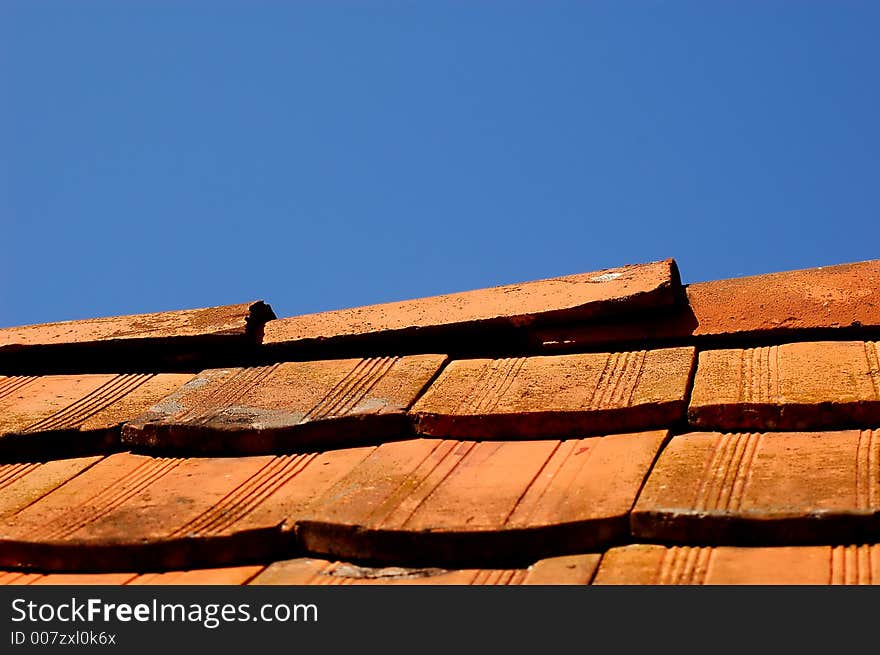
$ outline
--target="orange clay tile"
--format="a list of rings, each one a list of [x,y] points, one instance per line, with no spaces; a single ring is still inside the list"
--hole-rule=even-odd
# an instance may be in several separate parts
[[[745,349],[701,351],[688,417],[692,425],[712,429],[808,429],[857,425],[880,425],[880,363],[877,342],[806,342]]]
[[[297,535],[305,550],[342,558],[433,565],[532,560],[551,555],[588,551],[626,535],[628,511],[667,433],[661,431],[558,441],[466,442],[426,439],[383,444],[301,514],[296,526]]]
[[[692,433],[674,437],[665,448],[647,480],[631,516],[632,533],[637,539],[697,545],[756,545],[827,543],[862,543],[880,539],[880,430],[852,430],[832,432],[755,433]]]
[[[802,333],[854,332],[859,328],[880,328],[880,260],[690,284],[686,290],[688,303],[680,309],[634,320],[610,321],[600,325],[581,326],[571,325],[538,331],[532,339],[551,351],[602,344],[636,342],[648,339],[658,341],[691,337],[740,339]]]
[[[452,562],[499,556],[522,560],[562,552],[582,552],[620,537],[627,529],[626,515],[665,436],[664,431],[565,441],[464,443],[434,440],[416,440],[295,455],[212,458],[158,458],[122,453],[108,456],[0,524],[0,566],[57,571],[89,571],[99,561],[103,571],[162,570],[249,563],[291,553],[303,542],[313,551],[344,557]]]
[[[101,460],[100,456],[66,459],[57,459],[45,462],[28,462],[0,463],[0,518],[11,516],[27,507]]]
[[[418,432],[425,435],[467,438],[526,438],[561,437],[650,428],[670,425],[684,418],[687,389],[694,360],[694,349],[687,347],[611,354],[600,353],[496,359],[458,360],[451,362],[411,410]]]
[[[589,583],[599,562],[600,554],[584,554],[551,558],[539,561],[527,568],[517,569],[467,569],[449,570],[434,568],[366,567],[347,563],[305,558],[276,562],[270,565],[249,583],[257,585],[584,585]]]
[[[139,415],[146,409],[193,377],[187,374],[84,374],[79,375],[23,376],[0,376],[0,461],[11,458],[53,458],[73,454],[86,454],[112,448],[118,444],[120,424]]]
[[[398,438],[410,431],[405,412],[445,362],[445,355],[419,355],[415,356],[282,363],[261,367],[206,370],[123,429],[123,442],[140,446],[154,446],[206,453],[265,453],[305,446],[324,447]]]
[[[648,264],[627,266],[595,272],[452,294],[280,319],[266,323],[263,343],[270,346],[310,346],[349,342],[368,343],[364,340],[391,339],[387,343],[401,347],[404,342],[448,335],[453,328],[460,335],[463,330],[482,336],[489,330],[519,328],[529,325],[588,319],[601,315],[616,315],[642,309],[673,305],[681,292],[676,264],[672,259]]]
[[[243,336],[249,331],[249,322],[254,324],[250,329],[254,329],[270,317],[271,309],[261,301],[208,308],[90,319],[6,328],[0,329],[0,351],[35,346],[53,346],[129,340],[161,340],[173,338],[204,336]]]
[[[47,574],[22,571],[0,571],[0,585],[236,585],[245,584],[264,569],[263,565],[179,571],[173,571],[162,573],[51,573]]]
[[[99,562],[103,571],[162,570],[247,563],[289,553],[293,534],[282,534],[281,525],[290,517],[294,517],[372,452],[372,447],[295,455],[212,458],[159,458],[123,453],[109,456],[0,524],[0,566],[34,568],[52,571],[89,571]]]
[[[632,585],[827,585],[880,584],[880,545],[774,547],[723,547],[631,545],[610,550],[604,556],[593,584],[602,585],[617,584]]]

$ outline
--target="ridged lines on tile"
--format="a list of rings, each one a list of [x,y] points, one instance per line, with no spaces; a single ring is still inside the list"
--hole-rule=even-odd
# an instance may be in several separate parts
[[[595,443],[576,440],[565,440],[559,442],[512,507],[504,523],[509,523],[514,514],[520,515],[520,520],[530,521],[541,506],[548,491],[552,485],[560,485],[567,489],[571,489],[581,472],[586,466],[595,451]],[[586,450],[586,456],[580,460],[577,466],[567,466],[575,453],[582,453]]]
[[[486,570],[477,570],[469,584],[474,585],[488,586],[489,585],[495,586],[518,585],[522,584],[527,575],[527,571],[515,569],[488,569]]]
[[[661,585],[701,585],[705,584],[715,548],[704,547],[676,546],[669,548],[664,552],[658,572],[656,584]]]
[[[762,403],[771,402],[779,397],[779,346],[764,347],[745,349],[741,351],[740,360],[741,368],[739,398],[740,402],[751,403]]]
[[[91,417],[117,402],[151,379],[156,374],[121,374],[114,377],[81,398],[48,416],[27,426],[22,432],[27,433],[72,429],[76,428]]]
[[[379,520],[388,525],[403,528],[423,504],[452,474],[476,446],[476,442],[440,441],[408,476],[404,478],[392,494],[369,514],[369,519],[374,521]],[[429,460],[439,451],[440,455],[433,463]]]
[[[858,509],[865,510],[877,509],[880,505],[880,430],[861,430],[859,434],[856,452],[856,505]]]
[[[486,365],[475,383],[471,393],[463,398],[456,408],[454,413],[461,414],[475,414],[491,412],[494,408],[498,406],[524,366],[527,358],[523,357],[492,360]]]
[[[156,458],[146,460],[90,498],[85,499],[80,505],[71,508],[59,522],[45,526],[43,530],[38,530],[29,537],[34,540],[51,540],[68,537],[80,529],[99,520],[164,477],[185,460],[177,458]]]
[[[877,342],[869,342],[864,342],[865,353],[868,365],[868,370],[873,386],[875,395],[875,399],[880,400],[880,354],[878,350]]]
[[[40,466],[40,463],[20,463],[0,465],[0,491],[10,486]]]
[[[873,585],[873,573],[874,557],[880,557],[877,545],[842,545],[831,548],[830,567],[830,585]]]
[[[320,400],[305,414],[302,422],[344,415],[359,404],[367,395],[392,368],[400,357],[375,357],[361,360]]]
[[[274,373],[280,364],[267,366],[242,368],[225,380],[209,394],[203,396],[189,409],[177,418],[181,422],[205,420],[209,419],[216,410],[233,405],[250,391]]]
[[[11,376],[0,380],[0,399],[10,395],[18,391],[38,379],[38,376]]]
[[[639,351],[619,353],[610,353],[607,357],[601,374],[586,406],[593,410],[599,409],[631,406],[634,393],[644,368],[647,351]]]
[[[703,475],[693,508],[698,511],[735,511],[739,510],[743,500],[751,471],[752,464],[761,444],[763,434],[739,433],[728,433],[718,435],[712,457]]]
[[[176,537],[197,534],[201,535],[218,534],[232,526],[248,515],[305,469],[318,456],[317,452],[297,455],[285,455],[273,458],[250,477],[228,493],[215,505],[171,533],[170,537]]]

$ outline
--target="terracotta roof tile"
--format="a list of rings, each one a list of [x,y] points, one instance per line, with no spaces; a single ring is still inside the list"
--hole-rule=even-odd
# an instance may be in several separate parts
[[[410,431],[406,411],[445,362],[445,355],[417,355],[405,357],[383,357],[360,359],[289,362],[260,367],[209,370],[200,374],[125,427],[123,440],[131,445],[170,447],[196,452],[241,453],[275,452],[303,446],[327,447],[398,438]]]
[[[89,569],[99,557],[106,570],[126,571],[145,566],[156,570],[250,562],[256,558],[273,556],[293,548],[293,533],[282,533],[280,526],[291,517],[299,516],[304,508],[370,453],[369,448],[291,455],[230,458],[166,458],[120,453],[108,456],[62,486],[23,509],[19,508],[13,518],[0,525],[0,565],[71,571]]]
[[[467,348],[467,338],[489,341],[511,335],[510,331],[528,326],[587,319],[673,305],[680,298],[680,281],[675,261],[668,260],[479,290],[273,320],[265,326],[264,344],[274,347],[286,346],[286,350],[319,347],[327,348],[347,346],[363,349],[391,347],[395,352],[417,350],[421,344],[446,345],[450,339],[458,348]]]
[[[32,461],[23,461],[11,463],[0,463],[0,518],[11,516],[37,501],[72,478],[78,475],[100,460],[100,456],[66,459],[54,459],[46,462]]]
[[[688,544],[746,544],[855,543],[874,538],[880,541],[880,430],[851,430],[834,432],[752,433],[692,433],[674,437],[664,450],[647,481],[632,513],[632,531],[636,538]]]
[[[771,585],[880,584],[880,545],[773,547],[758,547],[754,548],[682,546],[667,547],[656,545],[631,545],[613,549],[604,555],[600,567],[593,584],[662,585],[728,585],[732,584]]]
[[[0,377],[0,458],[55,457],[99,452],[118,446],[121,424],[136,417],[163,397],[191,378],[189,374],[97,374]]]
[[[708,584],[867,583],[880,581],[880,261],[680,286],[673,261],[412,301],[278,320],[261,304],[0,330],[0,567],[0,584],[292,584],[589,584]]]
[[[142,574],[129,572],[115,573],[32,573],[25,571],[0,571],[0,585],[238,585],[247,583],[264,569],[263,565],[246,566],[208,569],[200,569],[159,573],[146,573]]]
[[[711,350],[701,352],[691,402],[688,413],[691,424],[702,428],[740,430],[745,429],[811,429],[857,425],[880,425],[880,367],[877,344],[873,342],[803,342],[745,349]]]
[[[367,567],[343,562],[304,558],[276,562],[270,565],[249,583],[257,585],[498,585],[580,585],[589,583],[599,562],[600,554],[585,554],[543,559],[524,569],[464,569],[450,570],[435,568]]]
[[[684,418],[687,392],[694,361],[694,348],[676,348],[633,352],[511,358],[498,360],[482,359],[452,361],[412,409],[418,432],[427,435],[473,438],[559,437],[659,427],[673,424]]]
[[[45,370],[49,372],[81,372],[126,364],[155,366],[159,363],[170,364],[193,359],[200,351],[236,345],[256,344],[261,337],[263,323],[275,317],[272,309],[261,301],[209,308],[101,318],[4,328],[0,328],[0,367],[7,371]]]
[[[315,502],[295,525],[298,536],[306,550],[344,558],[405,562],[420,560],[442,563],[482,562],[506,558],[533,559],[550,554],[585,552],[625,536],[627,529],[627,515],[647,472],[667,434],[663,431],[559,441],[466,442],[428,439],[383,444]]]
[[[779,339],[802,335],[807,338],[817,335],[853,335],[864,329],[880,330],[880,260],[691,284],[686,289],[687,302],[681,305],[679,311],[658,312],[649,317],[639,317],[635,320],[610,320],[601,324],[584,326],[572,324],[538,330],[532,340],[547,349],[555,350],[594,346],[611,343],[629,343],[647,339],[658,342],[677,341],[694,337],[699,341],[728,341],[738,343],[756,339]]]

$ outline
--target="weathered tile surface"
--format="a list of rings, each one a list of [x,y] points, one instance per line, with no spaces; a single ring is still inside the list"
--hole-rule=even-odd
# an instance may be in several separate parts
[[[398,438],[408,433],[409,427],[405,412],[446,360],[445,355],[418,355],[414,356],[279,363],[263,367],[220,369],[205,371],[126,426],[123,431],[123,442],[140,446],[155,446],[207,453],[265,453],[305,446],[327,447]]]
[[[84,374],[80,375],[15,376],[0,376],[0,461],[12,457],[19,459],[26,457],[57,458],[67,455],[99,452],[117,446],[121,424],[135,417],[193,377],[187,374]]]
[[[238,585],[247,583],[265,568],[262,564],[250,566],[190,570],[140,574],[136,573],[38,573],[23,571],[0,571],[0,585]]]
[[[711,547],[687,546],[631,545],[612,549],[603,556],[594,584],[657,585],[803,585],[880,584],[880,546],[870,545],[778,547]]]
[[[674,437],[663,451],[642,490],[631,517],[633,535],[639,539],[691,544],[752,544],[857,543],[880,539],[880,430],[851,430],[834,432],[752,433],[693,433]]]
[[[876,342],[826,342],[797,343],[745,349],[709,350],[700,353],[692,398],[688,413],[691,424],[702,428],[725,429],[811,429],[860,425],[880,425],[880,361]]]
[[[341,562],[307,558],[280,561],[271,564],[249,583],[257,585],[583,585],[589,583],[599,562],[600,554],[581,554],[541,560],[526,568],[514,569],[463,569],[451,570],[435,568],[369,567]]]
[[[461,563],[522,558],[536,559],[551,554],[586,552],[623,536],[627,530],[627,513],[666,435],[664,431],[567,440],[484,442],[425,439],[383,444],[318,499],[302,515],[296,527],[300,541],[308,551],[348,559],[372,559],[399,563],[421,561]]]
[[[89,570],[97,560],[106,571],[182,569],[197,566],[251,563],[254,559],[289,551],[292,535],[281,533],[280,527],[288,517],[294,517],[369,454],[372,448],[292,455],[231,458],[159,458],[123,453],[108,456],[65,484],[31,504],[0,525],[0,566],[41,568],[47,570]]]
[[[559,437],[651,428],[671,425],[684,418],[687,389],[694,360],[694,349],[687,347],[622,353],[600,353],[496,359],[458,360],[451,362],[411,410],[418,432],[425,435],[467,438],[526,438]]]
[[[0,464],[0,518],[8,517],[22,510],[102,459],[100,455],[68,459],[57,459],[44,462],[34,461],[9,462]]]
[[[338,342],[387,337],[406,340],[441,336],[451,329],[474,332],[500,327],[520,328],[527,325],[576,319],[581,320],[603,315],[616,315],[639,309],[668,306],[677,302],[680,291],[678,272],[673,259],[649,264],[627,266],[595,272],[466,292],[281,319],[269,322],[265,327],[264,344],[271,346],[326,345]]]
[[[613,319],[597,325],[578,325],[573,323],[536,330],[533,342],[552,352],[601,344],[638,342],[647,339],[659,341],[692,337],[742,342],[750,338],[845,331],[852,333],[860,329],[880,327],[880,260],[691,284],[686,288],[687,302],[677,309],[633,318]]]
[[[174,338],[201,336],[241,336],[246,334],[249,322],[261,323],[269,318],[271,311],[265,304],[258,302],[208,308],[100,318],[5,328],[0,328],[0,351],[27,347],[84,344],[129,340],[164,340]]]

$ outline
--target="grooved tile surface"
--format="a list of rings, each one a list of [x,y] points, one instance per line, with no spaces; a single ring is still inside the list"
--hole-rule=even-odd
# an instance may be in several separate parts
[[[120,424],[137,416],[154,403],[183,384],[193,376],[186,374],[97,374],[30,376],[0,376],[0,459],[11,456],[59,457],[68,454],[83,454],[113,447],[118,443]]]
[[[582,554],[541,560],[526,568],[514,569],[465,569],[449,570],[437,568],[367,567],[343,562],[304,558],[274,562],[249,583],[257,585],[584,585],[589,583],[599,562],[600,554]]]
[[[175,571],[160,573],[47,573],[36,573],[24,571],[0,571],[0,585],[177,585],[238,585],[245,584],[264,569],[263,565]]]
[[[541,558],[548,553],[585,552],[621,537],[627,530],[627,516],[637,493],[667,433],[661,431],[567,440],[484,442],[426,439],[383,444],[312,504],[297,525],[298,536],[307,550],[348,559],[372,559],[401,562],[421,557],[437,562],[481,561],[493,557]]]
[[[735,547],[631,545],[612,549],[603,556],[593,584],[660,585],[828,585],[880,584],[880,545],[760,547],[751,548]]]
[[[260,367],[207,370],[125,426],[122,440],[128,444],[177,448],[195,452],[246,453],[272,452],[303,446],[327,446],[365,443],[372,440],[400,438],[410,429],[405,412],[445,362],[445,355],[417,355],[413,356],[278,363]]]
[[[228,458],[184,458],[154,457],[121,453],[106,457],[78,476],[23,509],[0,526],[0,565],[68,571],[87,569],[98,559],[107,571],[136,570],[141,567],[159,570],[247,562],[291,549],[291,535],[281,534],[282,523],[298,514],[371,452],[369,448],[289,455]]]
[[[628,266],[589,273],[439,296],[280,319],[267,323],[263,343],[273,345],[318,344],[357,338],[390,336],[401,338],[417,337],[421,334],[437,335],[444,329],[485,329],[499,326],[520,327],[534,323],[591,318],[601,314],[618,314],[639,309],[668,306],[676,302],[680,286],[677,268],[673,260]]]
[[[710,350],[700,352],[693,394],[688,414],[691,424],[703,428],[738,429],[809,429],[829,427],[849,427],[856,424],[880,425],[880,366],[877,342],[826,342],[797,343],[744,349]]]
[[[687,389],[694,360],[694,348],[686,347],[646,351],[491,359],[458,360],[451,362],[411,410],[418,432],[425,435],[467,438],[527,438],[558,437],[649,428],[673,424],[684,418]]]
[[[56,459],[44,462],[34,461],[25,461],[0,464],[0,518],[12,516],[30,505],[101,460],[100,456],[64,459]]]
[[[637,538],[695,544],[774,544],[820,543],[829,541],[860,542],[880,537],[880,430],[852,430],[832,432],[758,433],[693,433],[674,437],[662,453],[636,503],[631,519],[633,532]]]

